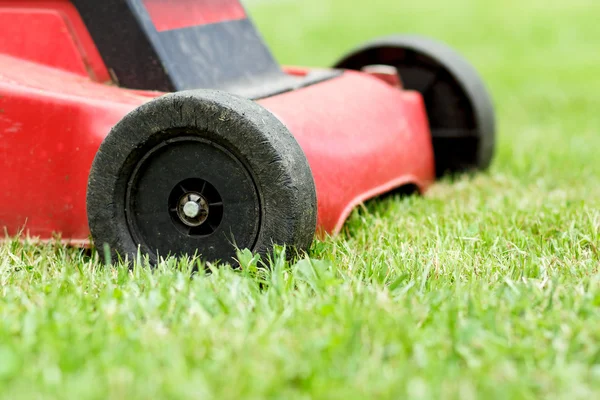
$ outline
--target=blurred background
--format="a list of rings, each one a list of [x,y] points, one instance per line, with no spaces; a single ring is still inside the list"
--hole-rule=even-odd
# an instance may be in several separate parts
[[[480,72],[492,93],[497,107],[499,127],[499,148],[492,170],[497,175],[507,175],[517,180],[546,179],[548,184],[585,191],[587,186],[599,183],[600,163],[595,155],[600,141],[600,78],[600,1],[594,0],[392,0],[351,1],[347,0],[244,0],[252,16],[280,62],[289,65],[330,66],[347,50],[371,38],[392,33],[419,33],[445,42],[467,57]]]

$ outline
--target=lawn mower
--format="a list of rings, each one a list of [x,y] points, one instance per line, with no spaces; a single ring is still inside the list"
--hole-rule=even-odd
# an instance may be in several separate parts
[[[265,255],[275,244],[306,251],[317,234],[337,234],[356,205],[385,193],[410,190],[423,194],[436,179],[447,174],[488,168],[494,152],[495,120],[491,98],[476,71],[461,56],[439,42],[416,36],[392,36],[375,39],[349,52],[330,68],[280,67],[250,19],[244,6],[237,0],[0,0],[0,224],[8,237],[23,235],[49,241],[59,236],[66,244],[108,249],[114,259],[134,259],[139,253],[154,262],[165,256],[197,256],[207,261],[232,261],[237,247]]]

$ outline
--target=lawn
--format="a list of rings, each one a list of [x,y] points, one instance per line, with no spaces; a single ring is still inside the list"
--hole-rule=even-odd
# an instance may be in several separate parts
[[[484,174],[439,182],[425,197],[391,198],[370,204],[354,213],[341,236],[315,242],[308,258],[286,264],[280,251],[273,256],[270,271],[257,267],[250,254],[242,254],[243,272],[215,268],[213,274],[189,279],[189,262],[172,260],[152,272],[147,269],[104,268],[78,250],[11,242],[0,247],[0,399],[238,399],[242,398],[321,399],[585,399],[600,398],[600,111],[600,25],[598,0],[440,0],[351,2],[347,0],[247,1],[256,21],[281,63],[317,66],[329,66],[346,50],[370,37],[397,32],[415,32],[441,39],[462,52],[480,70],[494,95],[499,116],[499,148],[492,168]]]

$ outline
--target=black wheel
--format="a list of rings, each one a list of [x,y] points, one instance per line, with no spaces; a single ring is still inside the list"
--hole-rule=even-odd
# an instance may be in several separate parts
[[[312,174],[303,151],[285,126],[269,112],[252,101],[218,91],[189,91],[166,95],[137,108],[116,125],[101,145],[93,163],[88,181],[87,206],[89,225],[95,245],[101,248],[108,243],[114,259],[135,259],[139,249],[154,263],[162,256],[198,255],[205,261],[232,261],[236,246],[265,254],[276,244],[284,244],[298,250],[307,249],[312,242],[316,227],[316,193]]]
[[[489,166],[494,155],[496,125],[493,102],[482,80],[475,69],[460,55],[445,45],[419,36],[390,36],[374,40],[352,51],[336,64],[336,68],[356,70],[360,70],[367,66],[384,65],[395,67],[406,89],[419,91],[423,95],[431,129],[438,177],[448,173],[458,173],[470,170],[483,170]]]

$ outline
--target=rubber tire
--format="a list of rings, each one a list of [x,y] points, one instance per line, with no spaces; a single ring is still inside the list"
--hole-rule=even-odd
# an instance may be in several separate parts
[[[496,120],[493,101],[483,81],[474,67],[459,54],[444,44],[427,38],[415,35],[393,35],[375,39],[351,51],[335,64],[335,68],[354,70],[360,70],[369,65],[387,65],[397,68],[405,89],[418,91],[423,94],[431,129],[436,162],[436,171],[438,178],[447,174],[461,173],[471,170],[484,170],[488,168],[493,158],[495,150]],[[429,87],[423,86],[427,73],[431,73],[434,81]]]
[[[169,139],[175,137],[180,128],[188,136],[192,134],[221,146],[234,155],[246,168],[254,182],[260,203],[260,220],[256,242],[250,250],[264,255],[272,250],[274,244],[285,245],[299,251],[308,250],[313,240],[316,228],[317,208],[316,191],[312,173],[304,153],[290,132],[275,116],[253,101],[223,92],[210,90],[196,90],[169,94],[146,103],[125,116],[111,131],[101,145],[94,160],[89,177],[87,195],[87,210],[89,226],[95,246],[101,249],[105,244],[109,246],[113,261],[128,259],[135,260],[140,246],[142,255],[148,255],[152,265],[158,261],[155,251],[134,240],[125,213],[127,184],[136,166],[149,148],[164,140],[167,131]],[[235,250],[232,245],[230,256],[235,257]],[[170,249],[175,255],[178,249]],[[197,249],[202,255],[202,247]],[[235,262],[231,259],[222,261]]]

